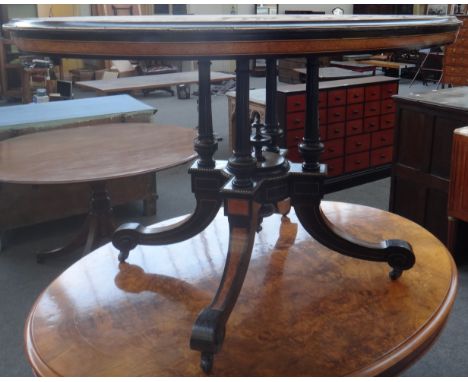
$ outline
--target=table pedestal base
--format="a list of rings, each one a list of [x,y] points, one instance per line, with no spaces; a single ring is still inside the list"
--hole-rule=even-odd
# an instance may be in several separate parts
[[[84,256],[101,245],[105,239],[109,239],[115,229],[115,224],[113,223],[111,201],[104,182],[91,182],[90,186],[91,188],[90,206],[88,214],[84,223],[79,232],[69,243],[62,247],[49,251],[37,254],[37,262],[42,263],[48,258],[66,255],[73,251],[83,247],[82,255]]]

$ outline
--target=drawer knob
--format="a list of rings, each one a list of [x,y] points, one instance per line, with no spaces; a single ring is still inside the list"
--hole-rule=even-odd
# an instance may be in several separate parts
[[[386,142],[387,141],[386,138],[382,137],[381,137],[380,141],[382,142]]]
[[[359,95],[358,94],[354,94],[353,97],[354,98],[359,98]]]
[[[370,128],[374,128],[375,126],[376,125],[372,123],[370,124],[369,125]]]
[[[341,99],[341,97],[335,97],[335,101],[340,101]]]
[[[353,110],[352,113],[354,115],[359,114],[359,110]]]
[[[341,113],[334,113],[334,116],[337,117],[341,116]]]
[[[328,152],[333,153],[335,151],[334,148],[328,148]]]
[[[361,161],[356,161],[354,162],[356,165],[360,165],[361,163]]]
[[[380,155],[380,159],[385,159],[386,157],[386,155],[382,155],[384,154]]]
[[[357,147],[361,147],[362,146],[362,142],[356,142],[355,145]]]
[[[301,106],[301,103],[299,102],[294,102],[294,106]]]
[[[341,131],[341,130],[337,128],[337,129],[334,130],[335,133],[340,133]]]
[[[296,124],[298,124],[302,121],[299,119],[295,119],[294,122]]]
[[[374,108],[370,108],[370,111],[373,112],[377,111],[378,110]]]
[[[352,127],[352,131],[354,131],[358,130],[358,128],[354,126]]]

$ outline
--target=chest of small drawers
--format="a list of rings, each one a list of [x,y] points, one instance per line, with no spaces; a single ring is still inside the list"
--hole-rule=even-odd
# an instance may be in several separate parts
[[[392,157],[393,129],[395,122],[395,104],[391,97],[398,93],[398,79],[384,76],[374,76],[361,78],[320,82],[319,99],[319,115],[320,135],[325,147],[320,160],[328,165],[328,176],[326,187],[329,192],[384,177],[389,176]],[[295,162],[303,162],[298,150],[298,143],[302,140],[304,131],[306,103],[305,84],[278,85],[277,100],[278,125],[284,130],[282,146],[288,149],[288,160]],[[258,111],[263,117],[265,105],[265,89],[257,89],[250,92],[250,109]],[[228,96],[229,102],[229,115],[233,117],[235,110],[235,94],[231,92]]]

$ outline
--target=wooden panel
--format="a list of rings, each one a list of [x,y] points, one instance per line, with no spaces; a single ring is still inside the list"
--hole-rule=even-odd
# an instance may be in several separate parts
[[[354,120],[346,122],[346,133],[348,136],[353,135],[359,134],[363,132],[363,120],[361,119],[356,119],[358,120]]]
[[[339,89],[337,90],[332,90],[328,92],[328,107],[340,106],[346,104],[346,89]]]
[[[305,98],[305,94],[301,94],[299,95],[291,95],[287,97],[286,109],[288,113],[289,112],[301,111],[305,110],[305,102],[306,104]]]
[[[347,89],[347,104],[362,103],[364,100],[364,87],[354,87]]]
[[[363,117],[364,107],[362,103],[358,104],[352,104],[347,106],[346,109],[346,119],[348,120],[359,119]]]
[[[289,129],[296,129],[303,128],[305,125],[305,112],[295,112],[287,115],[286,120],[288,130]]]
[[[384,99],[389,98],[398,93],[398,84],[397,82],[393,82],[395,83],[383,84],[381,86],[381,98]]]
[[[336,107],[332,107],[328,109],[327,118],[327,122],[330,123],[345,121],[346,115],[346,108],[343,106],[340,106]]]
[[[329,124],[327,127],[327,137],[330,141],[330,139],[340,138],[345,136],[345,123],[343,122],[338,122],[340,123]]]
[[[390,145],[389,147],[385,147],[373,150],[370,153],[370,165],[373,166],[378,166],[384,164],[393,162],[392,161],[392,157],[393,149]]]
[[[369,134],[360,134],[362,135],[350,136],[352,137],[347,137],[345,141],[345,150],[346,154],[350,154],[359,152],[364,151],[368,151],[370,147],[370,138]]]
[[[365,90],[365,98],[366,102],[378,100],[380,99],[381,88],[380,85],[373,85],[371,86],[367,86]]]
[[[454,134],[451,161],[451,169],[449,193],[448,206],[448,214],[451,216],[468,222],[468,134],[468,129],[466,128],[456,129]]]
[[[327,176],[332,177],[341,175],[344,171],[343,159],[341,156],[340,158],[330,159],[324,160],[323,163],[327,164],[327,168],[328,172],[327,171]]]
[[[364,116],[366,117],[375,116],[380,114],[380,102],[378,101],[374,101],[372,102],[366,102],[364,108]]]
[[[363,127],[363,131],[366,132],[370,132],[379,130],[380,126],[380,121],[378,116],[374,116],[376,117],[368,117],[364,119]]]
[[[381,116],[380,121],[380,129],[387,129],[394,128],[396,118],[395,113],[390,113],[392,114],[385,114]]]
[[[396,109],[395,102],[391,99],[386,99],[381,101],[381,112],[382,114],[387,113],[394,113]]]
[[[328,159],[335,158],[339,156],[342,156],[344,152],[344,139],[340,139],[330,140],[325,143],[325,147],[323,153],[322,153],[320,158],[323,159]]]
[[[374,148],[373,149],[385,146],[389,146],[393,144],[393,130],[384,130],[376,132],[375,132],[371,134],[371,148]]]
[[[348,172],[347,173],[356,171],[364,169],[368,167],[369,167],[369,153],[367,150],[366,152],[362,152],[357,154],[350,155],[345,158],[345,172]]]

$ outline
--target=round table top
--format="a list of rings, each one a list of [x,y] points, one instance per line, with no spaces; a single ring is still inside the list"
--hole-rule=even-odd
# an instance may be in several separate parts
[[[157,56],[182,58],[211,57],[221,58],[247,56],[280,56],[342,52],[358,52],[388,49],[414,49],[453,42],[460,23],[454,16],[371,16],[279,15],[231,15],[193,16],[122,16],[98,17],[42,18],[15,20],[3,26],[11,35],[14,42],[21,50],[31,53],[44,53],[65,56],[96,57],[152,57]]]
[[[74,127],[30,134],[8,139],[0,142],[0,181],[12,183],[33,184],[55,184],[97,181],[130,176],[166,169],[189,161],[197,157],[192,148],[195,130],[176,126],[143,123],[117,123],[111,124]]]
[[[374,241],[396,237],[411,242],[416,256],[416,265],[394,282],[388,278],[388,264],[368,262],[346,257],[324,247],[309,237],[298,222],[292,209],[288,219],[275,214],[264,220],[262,231],[257,235],[250,265],[241,294],[228,322],[225,341],[221,352],[216,355],[212,375],[217,376],[306,376],[381,375],[394,374],[412,362],[428,348],[444,325],[454,300],[457,286],[457,272],[450,253],[433,235],[416,224],[396,215],[367,207],[335,202],[322,202],[323,209],[331,222],[359,238]],[[188,348],[191,328],[199,312],[211,301],[221,278],[228,242],[228,219],[220,213],[204,232],[191,239],[177,244],[159,247],[141,246],[132,251],[126,263],[119,264],[116,250],[109,244],[84,257],[59,276],[39,297],[28,318],[25,332],[27,353],[35,372],[43,376],[191,376],[204,375],[199,367],[199,353]]]

